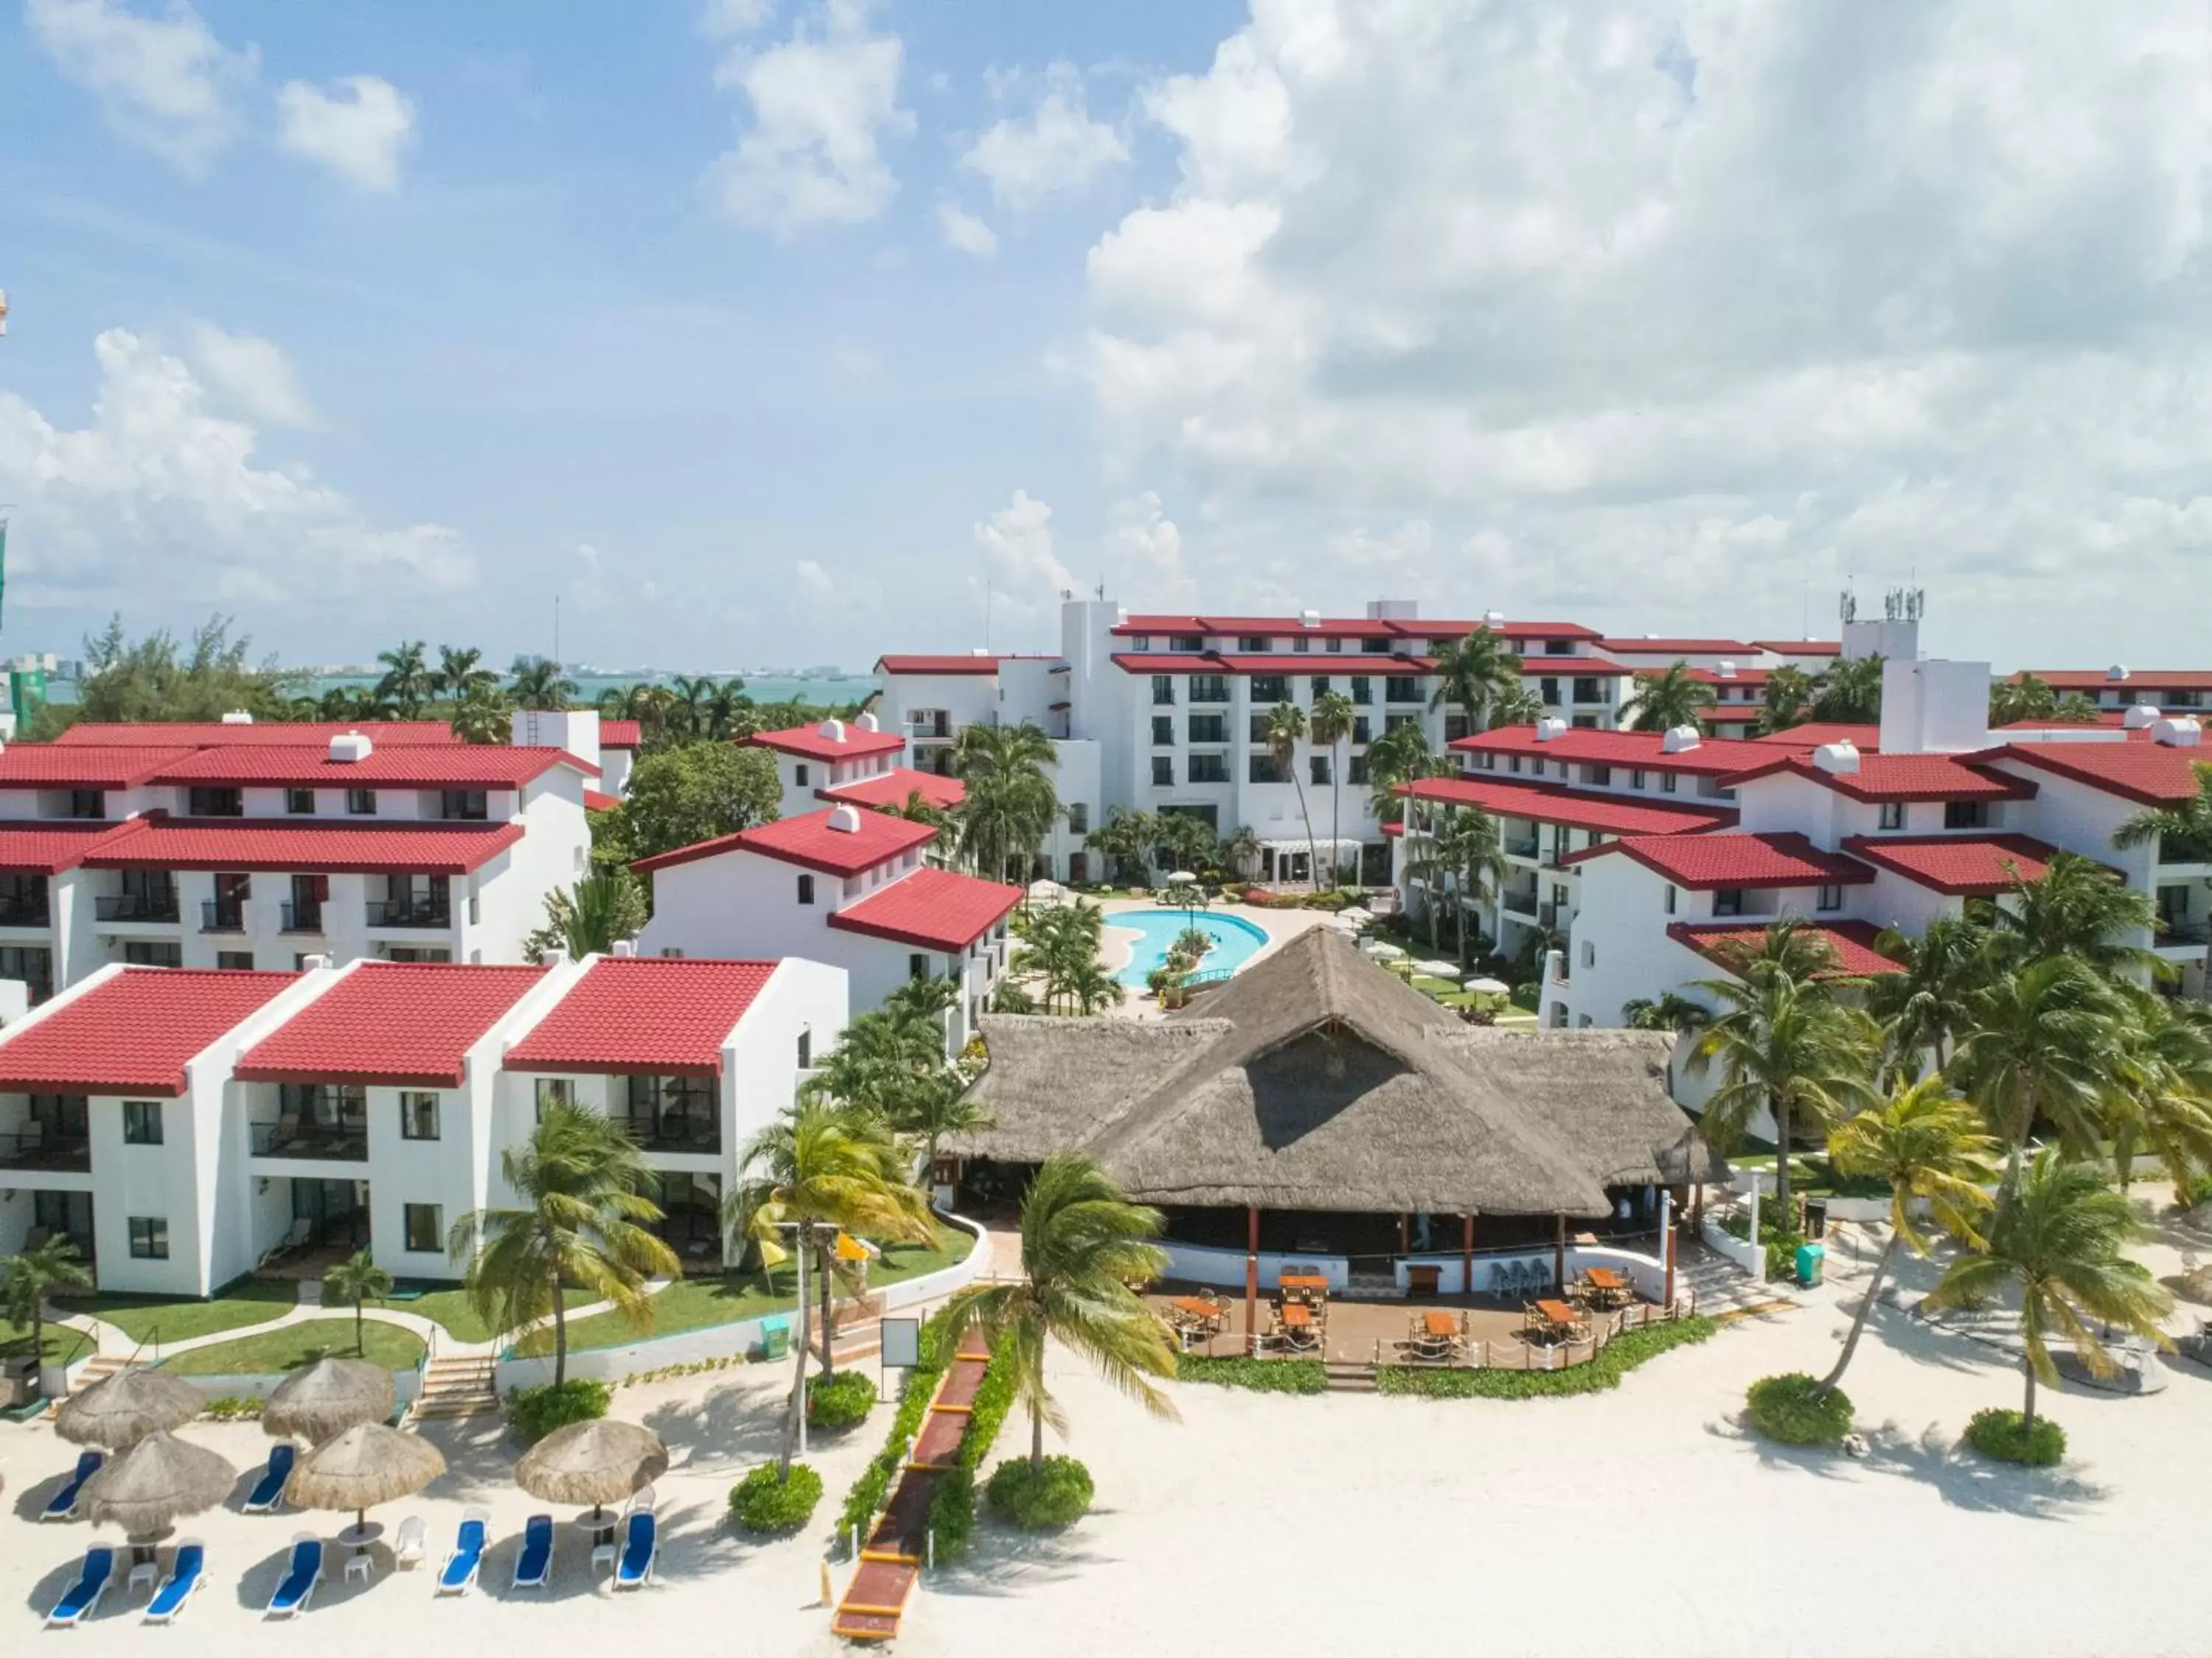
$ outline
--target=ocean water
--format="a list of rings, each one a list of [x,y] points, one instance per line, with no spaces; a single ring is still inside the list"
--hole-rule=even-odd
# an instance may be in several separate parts
[[[857,702],[873,693],[878,686],[872,675],[852,674],[838,678],[744,677],[744,693],[757,703],[798,703],[829,706]],[[596,702],[604,691],[625,689],[638,683],[669,683],[676,675],[669,672],[614,676],[572,675],[580,690],[579,703],[587,706]],[[301,693],[319,697],[333,688],[363,689],[377,683],[374,675],[310,676]],[[48,699],[58,704],[76,702],[78,691],[74,681],[48,680]]]

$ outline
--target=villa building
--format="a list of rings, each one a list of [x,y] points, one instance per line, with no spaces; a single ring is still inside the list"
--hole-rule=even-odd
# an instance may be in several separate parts
[[[847,791],[858,787],[866,791],[860,803],[895,808],[904,804],[909,794],[921,791],[933,804],[957,797],[958,781],[938,771],[921,771],[900,763],[908,742],[904,736],[880,729],[874,716],[865,712],[849,722],[832,717],[814,724],[752,735],[745,742],[770,753],[775,765],[781,790],[780,815],[789,819],[818,810],[823,801],[848,798]]]

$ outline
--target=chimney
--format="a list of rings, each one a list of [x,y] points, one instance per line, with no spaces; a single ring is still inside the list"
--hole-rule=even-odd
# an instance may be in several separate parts
[[[2137,703],[2129,706],[2124,714],[2123,725],[2125,729],[2136,730],[2159,723],[2161,715],[2154,704]]]
[[[830,830],[845,834],[858,834],[860,830],[860,818],[859,809],[851,803],[842,803],[833,808],[828,815],[827,826]]]
[[[568,960],[568,953],[565,947],[556,945],[547,947],[539,952],[538,964],[541,968],[550,969],[566,965]]]
[[[634,958],[636,953],[635,937],[615,940],[611,947],[611,955],[620,958]]]
[[[1715,672],[1717,677],[1727,679],[1735,679],[1737,675],[1737,665],[1733,660],[1724,659],[1717,662]]]
[[[2128,680],[2130,676],[2130,671],[2125,665],[2117,664],[2108,667],[2106,676],[2108,681],[2121,682]]]
[[[865,711],[857,716],[854,722],[854,728],[864,732],[873,733],[880,728],[877,716],[872,711]]]
[[[845,728],[842,721],[833,717],[821,721],[817,728],[817,735],[830,742],[842,744],[846,741]]]
[[[2174,716],[2161,719],[2150,728],[2153,741],[2160,745],[2174,747],[2196,747],[2201,746],[2202,728],[2198,721],[2192,717]]]
[[[1540,742],[1548,742],[1569,729],[1566,720],[1558,716],[1550,716],[1540,720],[1535,725],[1535,740]]]
[[[366,760],[374,752],[371,738],[357,730],[350,730],[345,733],[333,735],[329,741],[328,758],[334,764],[353,764]]]
[[[1813,752],[1812,761],[1816,767],[1832,775],[1856,774],[1860,769],[1860,752],[1854,744],[1845,741],[1818,746]]]
[[[250,711],[240,710],[226,711],[221,717],[221,723],[224,725],[250,725],[254,723],[254,716]]]
[[[1670,754],[1686,752],[1699,747],[1701,741],[1700,730],[1694,725],[1686,724],[1668,728],[1662,736],[1662,753]]]

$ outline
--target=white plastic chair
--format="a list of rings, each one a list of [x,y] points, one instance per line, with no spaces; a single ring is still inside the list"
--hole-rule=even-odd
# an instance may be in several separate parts
[[[409,1516],[401,1522],[395,1535],[393,1548],[395,1566],[404,1570],[418,1567],[423,1561],[426,1546],[426,1525],[420,1515]]]

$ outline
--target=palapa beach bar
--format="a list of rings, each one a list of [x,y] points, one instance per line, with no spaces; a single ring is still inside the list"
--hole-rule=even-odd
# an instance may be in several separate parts
[[[1259,1295],[1284,1277],[1324,1280],[1331,1294],[1512,1295],[1566,1283],[1570,1265],[1632,1266],[1645,1300],[1672,1304],[1671,1259],[1605,1247],[1657,1228],[1660,1197],[1723,1172],[1668,1090],[1668,1035],[1625,1031],[1504,1032],[1470,1026],[1373,963],[1330,930],[1316,929],[1243,972],[1195,1005],[1163,1021],[992,1015],[981,1021],[989,1065],[972,1091],[996,1123],[957,1145],[971,1189],[1010,1193],[1047,1156],[1079,1154],[1098,1163],[1134,1198],[1164,1210],[1172,1278],[1243,1289],[1250,1331]]]

